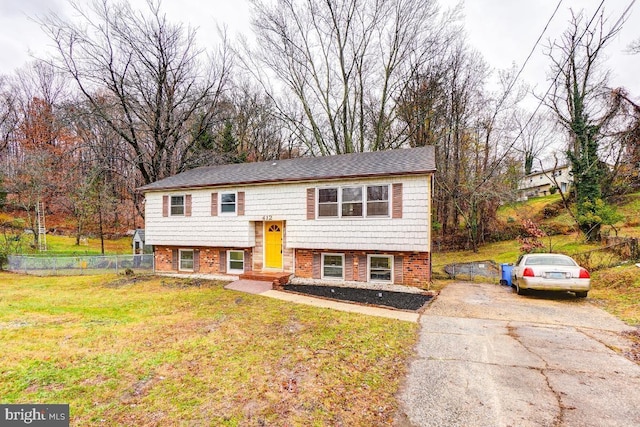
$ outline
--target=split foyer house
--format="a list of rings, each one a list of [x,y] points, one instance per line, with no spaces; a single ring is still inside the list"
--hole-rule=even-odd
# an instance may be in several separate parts
[[[187,171],[142,187],[145,197],[145,243],[154,247],[156,271],[238,276],[252,272],[280,272],[307,280],[378,282],[419,286],[430,280],[431,227],[431,197],[435,164],[433,146],[385,151],[203,167]]]

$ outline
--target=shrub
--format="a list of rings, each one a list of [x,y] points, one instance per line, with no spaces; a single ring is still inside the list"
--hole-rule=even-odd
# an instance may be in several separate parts
[[[537,249],[544,248],[544,243],[540,239],[546,236],[546,233],[541,229],[533,221],[529,219],[522,220],[522,234],[518,237],[518,241],[521,243],[520,252],[525,253],[529,253],[533,252]]]

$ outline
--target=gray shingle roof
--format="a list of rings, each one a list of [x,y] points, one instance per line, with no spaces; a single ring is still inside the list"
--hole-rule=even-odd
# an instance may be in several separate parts
[[[283,182],[312,181],[347,178],[422,174],[436,172],[434,146],[425,147],[318,157],[308,157],[252,163],[232,164],[202,167],[187,171],[155,182],[139,188],[142,192],[158,190],[194,188],[232,185]]]
[[[136,234],[137,234],[142,242],[145,242],[145,229],[136,229],[134,234],[134,238]]]

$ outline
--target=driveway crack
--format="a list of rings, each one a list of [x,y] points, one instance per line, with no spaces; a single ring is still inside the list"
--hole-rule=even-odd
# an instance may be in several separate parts
[[[547,371],[551,370],[545,358],[524,343],[517,331],[517,328],[510,324],[507,324],[507,335],[517,341],[525,350],[534,355],[544,362],[544,368],[531,367],[531,369],[538,371],[543,377],[548,388],[554,396],[556,400],[559,413],[554,417],[553,426],[558,427],[563,425],[566,410],[576,408],[570,408],[565,406],[562,401],[561,393],[554,389],[547,374]]]

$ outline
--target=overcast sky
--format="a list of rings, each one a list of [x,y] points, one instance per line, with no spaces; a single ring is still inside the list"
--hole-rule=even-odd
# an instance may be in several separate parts
[[[470,44],[480,51],[491,66],[497,69],[510,67],[512,63],[521,66],[557,5],[558,0],[466,0],[464,25],[468,35]],[[29,61],[31,55],[42,56],[46,54],[48,42],[38,25],[29,18],[52,10],[63,15],[68,12],[67,0],[0,0],[0,74],[8,74]],[[227,25],[232,36],[237,32],[246,32],[249,20],[248,0],[163,0],[163,9],[175,20],[199,28],[200,43],[204,45],[216,38],[215,24]],[[608,58],[607,64],[611,71],[611,86],[625,86],[635,99],[640,99],[640,54],[630,55],[624,51],[632,41],[640,38],[640,2],[634,6],[621,32],[607,50]],[[543,93],[547,88],[548,61],[543,54],[543,46],[560,36],[570,16],[569,7],[585,9],[590,17],[602,0],[564,0],[558,13],[523,73],[523,79],[538,88],[536,92]],[[604,0],[605,15],[614,23],[633,0]],[[440,0],[442,7],[450,7],[456,4],[458,0]],[[131,0],[132,3],[144,4],[144,0]]]

